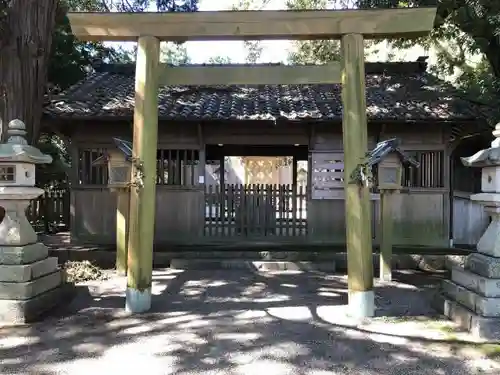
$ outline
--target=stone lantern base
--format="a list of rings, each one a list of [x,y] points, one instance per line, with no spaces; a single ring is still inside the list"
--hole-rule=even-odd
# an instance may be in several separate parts
[[[500,199],[500,195],[495,195],[483,193],[470,197],[481,202],[486,205],[485,209],[492,217],[492,221],[476,247],[478,252],[468,256],[463,267],[456,267],[452,269],[451,280],[444,280],[440,292],[433,302],[436,309],[450,319],[460,324],[463,328],[468,330],[476,337],[489,340],[500,340]],[[482,198],[488,198],[494,201],[485,202]]]
[[[24,211],[30,200],[3,202],[2,205],[5,209],[5,215],[0,223],[0,251],[0,324],[18,324],[30,322],[54,307],[62,300],[63,284],[62,272],[55,257],[48,257],[48,249],[43,243],[37,243],[37,237],[24,215]]]
[[[461,327],[470,332],[477,338],[496,341],[500,340],[500,289],[496,284],[500,279],[495,280],[474,273],[466,269],[457,268],[452,270],[452,278],[443,282],[441,292],[437,294],[433,302],[434,308],[451,320],[459,324]],[[478,286],[485,282],[485,289]],[[470,290],[475,287],[475,290]]]
[[[48,250],[41,242],[23,247],[0,247],[0,324],[20,324],[32,321],[57,305],[62,300],[62,274],[57,263],[57,258],[48,257]]]

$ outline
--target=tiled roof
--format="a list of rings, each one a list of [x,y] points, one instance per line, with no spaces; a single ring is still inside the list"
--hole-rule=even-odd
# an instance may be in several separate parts
[[[292,119],[341,120],[341,85],[322,84],[324,85],[283,85],[196,87],[161,87],[159,91],[159,118],[169,120],[221,120],[242,119],[273,120],[281,118]],[[426,63],[420,62],[384,63],[366,63],[367,112],[369,119],[410,121],[435,119],[446,120],[471,120],[480,116],[478,109],[470,102],[462,98],[455,88],[426,72]],[[61,118],[101,118],[118,117],[129,118],[133,115],[134,99],[134,67],[127,65],[102,65],[84,81],[78,83],[56,97],[45,107],[45,116]]]

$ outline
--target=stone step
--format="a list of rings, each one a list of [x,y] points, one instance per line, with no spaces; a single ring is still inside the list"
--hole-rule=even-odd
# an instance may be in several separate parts
[[[492,298],[484,297],[474,292],[454,283],[449,280],[445,280],[442,285],[442,292],[450,298],[463,305],[472,311],[482,316],[489,317],[500,317],[500,298]]]
[[[253,261],[251,266],[260,271],[317,271],[324,272],[335,273],[336,269],[334,261],[324,262],[310,262],[306,261],[296,262],[288,262],[290,261],[281,262],[273,261],[275,262],[263,261]]]
[[[471,334],[480,339],[496,341],[500,340],[500,318],[494,317],[483,317],[476,313],[442,293],[436,293],[432,301],[432,307],[448,318],[456,323],[462,328],[468,330]]]
[[[58,259],[55,257],[50,257],[30,264],[10,265],[0,265],[0,282],[25,282],[39,278],[50,273],[52,273],[58,269]]]
[[[500,279],[500,258],[492,257],[484,254],[478,253],[473,253],[466,258],[465,265],[465,269],[473,273],[489,278],[496,279]]]
[[[466,288],[479,294],[485,297],[500,297],[500,280],[495,279],[491,279],[474,273],[460,267],[452,267],[451,279],[454,283]]]
[[[23,246],[0,246],[0,265],[9,265],[24,264],[28,264],[44,259],[48,257],[48,248],[42,243],[36,243],[27,245]]]
[[[170,267],[176,269],[209,270],[228,269],[239,269],[263,271],[317,271],[335,273],[335,264],[333,261],[323,262],[315,262],[299,261],[295,262],[287,261],[249,261],[237,259],[176,259],[171,259]]]
[[[34,297],[47,291],[55,288],[61,284],[62,280],[62,274],[60,270],[58,270],[50,274],[28,282],[0,282],[0,299],[9,300],[26,300]]]

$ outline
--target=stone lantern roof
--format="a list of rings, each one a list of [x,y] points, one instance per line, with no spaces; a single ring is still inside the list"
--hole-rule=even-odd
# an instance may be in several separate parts
[[[477,153],[469,157],[462,157],[461,160],[464,165],[470,167],[481,167],[496,166],[500,165],[500,122],[495,127],[495,129],[492,133],[495,138],[492,142],[490,148],[478,151]]]
[[[16,119],[9,122],[7,132],[8,138],[6,143],[0,144],[0,162],[18,162],[36,164],[48,164],[52,163],[52,156],[44,154],[38,149],[28,144],[27,140],[25,138],[27,133],[25,124],[20,120]]]

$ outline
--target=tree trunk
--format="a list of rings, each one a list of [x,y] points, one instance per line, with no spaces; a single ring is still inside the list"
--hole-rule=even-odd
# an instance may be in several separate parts
[[[43,98],[45,93],[47,81],[47,72],[58,0],[10,0],[3,16],[0,9],[0,123],[3,129],[2,138],[5,138],[5,132],[8,122],[16,118],[25,122],[28,132],[28,141],[33,144],[38,139],[43,105]]]
[[[491,66],[493,74],[496,78],[500,78],[500,44],[498,41],[497,36],[495,36],[490,39],[489,47],[485,50],[485,54]]]

